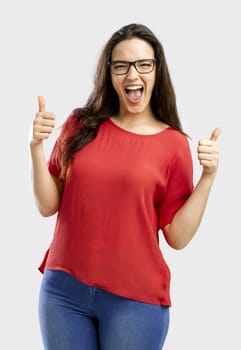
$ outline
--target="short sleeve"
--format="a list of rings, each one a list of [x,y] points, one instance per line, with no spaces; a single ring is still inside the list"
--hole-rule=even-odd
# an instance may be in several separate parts
[[[51,152],[48,162],[48,167],[49,171],[54,177],[59,178],[61,170],[60,165],[59,158],[60,160],[59,153],[61,152],[60,147],[62,142],[66,136],[68,136],[72,134],[75,126],[75,122],[76,118],[72,115],[70,115],[64,123],[61,129],[59,136],[56,141]]]
[[[60,148],[60,144],[61,140],[60,135],[55,143],[51,153],[50,157],[48,161],[48,167],[50,174],[57,178],[59,178],[60,172],[60,167],[58,159],[58,156]]]
[[[194,188],[193,183],[193,165],[190,147],[189,143],[186,137],[185,138],[183,135],[182,142],[177,144],[176,147],[177,151],[169,169],[167,185],[164,196],[158,208],[159,224],[159,229],[163,229],[167,224],[170,224],[175,214],[178,210],[185,202],[193,191]]]

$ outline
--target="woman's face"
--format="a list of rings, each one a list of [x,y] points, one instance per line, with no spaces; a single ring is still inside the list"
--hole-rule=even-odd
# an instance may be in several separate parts
[[[119,98],[120,108],[120,114],[134,114],[151,113],[150,102],[154,85],[155,84],[156,68],[154,63],[153,71],[149,72],[152,68],[152,61],[141,61],[138,65],[138,70],[144,71],[148,71],[148,73],[139,73],[133,65],[129,66],[129,71],[125,74],[113,74],[116,73],[123,73],[123,67],[126,65],[121,62],[114,64],[112,62],[111,71],[111,78],[113,86]],[[154,59],[154,51],[151,45],[142,39],[133,38],[122,41],[113,48],[112,53],[111,61],[126,61],[131,62],[139,60]]]

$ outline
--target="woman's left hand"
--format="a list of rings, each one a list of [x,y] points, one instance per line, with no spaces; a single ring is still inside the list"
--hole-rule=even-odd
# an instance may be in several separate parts
[[[209,174],[211,175],[216,173],[218,166],[219,155],[219,151],[218,147],[217,140],[221,132],[221,128],[216,128],[213,132],[209,140],[201,140],[199,141],[197,150],[198,154],[198,158],[200,163],[203,167],[203,173],[205,174]]]

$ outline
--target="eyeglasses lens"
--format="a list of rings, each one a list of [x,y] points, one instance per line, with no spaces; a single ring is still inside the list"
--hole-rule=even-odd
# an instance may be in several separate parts
[[[152,72],[155,62],[153,59],[148,59],[144,60],[138,60],[134,62],[120,61],[112,61],[111,64],[111,70],[113,74],[120,75],[127,74],[131,65],[135,65],[134,66],[138,73],[144,74]]]

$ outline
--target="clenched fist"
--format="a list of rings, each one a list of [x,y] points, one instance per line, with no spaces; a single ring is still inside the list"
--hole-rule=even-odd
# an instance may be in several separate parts
[[[35,118],[33,122],[32,129],[30,135],[30,143],[31,145],[35,144],[39,144],[43,142],[43,140],[48,138],[52,132],[55,126],[55,117],[53,113],[46,112],[45,107],[45,101],[43,97],[42,96],[38,96],[38,111],[35,116]]]
[[[198,146],[197,150],[198,154],[198,158],[200,163],[203,167],[203,172],[206,174],[215,174],[217,170],[218,167],[219,153],[218,147],[217,140],[221,132],[221,128],[216,128],[213,132],[209,140],[200,140]]]

